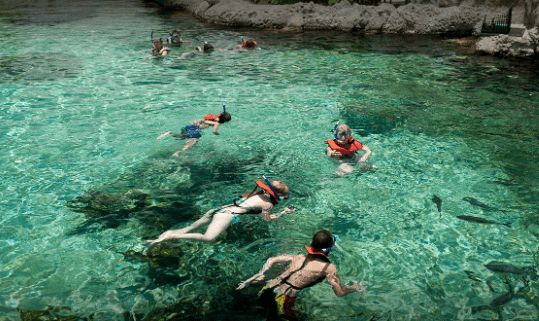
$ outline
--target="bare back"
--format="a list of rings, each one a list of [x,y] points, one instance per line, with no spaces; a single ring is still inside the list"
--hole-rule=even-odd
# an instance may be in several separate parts
[[[336,267],[331,263],[316,257],[310,257],[307,255],[294,255],[287,270],[278,277],[267,282],[268,287],[276,287],[275,290],[280,293],[295,297],[302,289],[307,287],[311,284],[318,281],[322,278],[328,278],[328,282],[330,280],[329,275],[337,275]],[[305,260],[310,260],[306,262]]]
[[[210,127],[215,122],[209,121],[212,123],[210,123],[205,119],[200,119],[198,120],[189,122],[191,123],[189,124],[193,125],[197,126],[202,129],[204,129]]]

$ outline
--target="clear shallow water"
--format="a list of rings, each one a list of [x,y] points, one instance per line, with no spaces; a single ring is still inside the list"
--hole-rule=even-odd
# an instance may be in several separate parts
[[[0,223],[0,315],[8,320],[20,320],[21,311],[53,309],[48,314],[92,317],[96,320],[124,320],[125,311],[141,319],[174,314],[193,319],[257,318],[249,308],[259,287],[255,286],[241,292],[233,290],[238,282],[257,272],[266,258],[282,253],[301,253],[314,232],[324,227],[339,235],[341,250],[331,254],[345,283],[363,279],[369,292],[336,299],[327,283],[307,290],[297,302],[303,318],[313,320],[367,320],[374,316],[402,320],[495,318],[496,312],[478,309],[506,291],[505,275],[487,270],[483,265],[493,261],[524,267],[537,266],[538,117],[538,85],[535,64],[468,56],[463,49],[445,39],[316,33],[302,34],[252,30],[230,30],[204,25],[182,12],[164,13],[152,4],[125,0],[27,6],[13,4],[2,12],[0,62],[0,147]],[[141,255],[143,241],[169,228],[186,225],[211,208],[252,189],[260,174],[285,181],[292,189],[290,204],[297,206],[297,213],[267,224],[257,218],[246,217],[211,244],[181,242],[150,259]],[[343,179],[335,174],[338,164],[324,156],[325,143],[336,120],[350,124],[356,137],[374,151],[369,160],[380,168],[375,171],[356,171]],[[200,45],[206,41],[218,48],[234,49],[242,37],[257,39],[264,50],[245,53],[219,52],[176,59],[191,47],[176,48],[163,60],[147,59],[151,31],[164,37],[173,28],[181,29],[184,37]],[[218,113],[225,103],[234,120],[220,128],[221,136],[205,133],[199,143],[177,160],[170,156],[183,142],[154,139],[166,130],[176,130],[208,113]],[[503,308],[503,319],[538,319],[539,305],[532,297],[538,291],[535,279]],[[513,226],[485,225],[459,220],[456,215],[471,215]],[[488,211],[461,200],[468,196],[504,211]],[[507,275],[517,290],[525,286],[518,275]],[[434,194],[443,200],[441,215],[431,200]],[[498,293],[488,290],[487,279]]]

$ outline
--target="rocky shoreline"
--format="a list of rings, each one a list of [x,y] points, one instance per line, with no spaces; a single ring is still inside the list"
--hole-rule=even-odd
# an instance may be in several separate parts
[[[288,31],[329,30],[349,32],[428,35],[437,34],[465,37],[473,36],[477,37],[476,52],[494,55],[520,57],[529,57],[538,55],[539,33],[538,29],[539,19],[538,0],[528,0],[522,7],[525,11],[524,19],[527,26],[522,25],[523,33],[520,37],[504,35],[481,36],[482,24],[488,17],[501,12],[507,12],[508,8],[501,5],[477,5],[473,2],[464,2],[457,6],[446,7],[442,8],[432,4],[408,4],[397,7],[387,3],[376,6],[369,6],[354,4],[346,1],[330,6],[319,5],[312,2],[287,5],[271,5],[257,4],[244,0],[165,0],[165,7],[180,7],[190,12],[197,18],[210,23],[234,27],[246,27]]]

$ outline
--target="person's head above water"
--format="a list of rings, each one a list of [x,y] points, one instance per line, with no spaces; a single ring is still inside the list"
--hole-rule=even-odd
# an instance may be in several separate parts
[[[231,116],[230,113],[226,112],[219,114],[219,123],[223,123],[227,122],[231,120]]]
[[[277,193],[279,197],[286,198],[289,194],[289,189],[284,182],[280,181],[272,181],[271,184]]]
[[[251,40],[245,40],[247,41],[243,41],[242,46],[244,48],[254,48],[258,45],[257,44],[255,41]]]
[[[323,230],[318,231],[313,237],[310,245],[315,252],[328,253],[330,252],[334,244],[334,239],[331,233],[327,230],[323,229]]]
[[[203,44],[205,45],[201,47],[197,47],[197,49],[195,50],[202,52],[210,52],[214,50],[214,48],[211,44],[205,43],[207,44]]]
[[[340,124],[335,129],[335,131],[334,135],[336,140],[340,142],[344,142],[348,141],[351,136],[351,131],[350,127],[344,124]]]
[[[153,47],[158,50],[162,49],[163,47],[163,42],[161,38],[155,38],[153,41]]]
[[[170,32],[170,37],[167,41],[174,43],[180,43],[181,45],[182,40],[180,31],[175,29],[171,34]]]

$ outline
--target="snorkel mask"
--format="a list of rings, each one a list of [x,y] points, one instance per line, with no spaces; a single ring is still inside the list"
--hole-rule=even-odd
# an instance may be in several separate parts
[[[337,129],[339,125],[339,123],[337,122],[334,127],[334,136],[336,140],[341,141],[347,141],[344,139],[339,138],[348,134],[349,139],[351,137],[351,133],[350,131],[346,131],[338,132]]]
[[[336,235],[332,235],[332,246],[318,250],[318,251],[312,248],[312,242],[310,247],[306,245],[304,246],[308,253],[311,254],[318,254],[326,256],[332,251],[333,247],[338,246],[336,243],[336,239],[337,237]]]
[[[333,243],[332,246],[328,247],[329,248],[320,249],[320,251],[321,253],[328,254],[333,248],[336,244],[336,235],[332,235],[332,239]]]
[[[169,33],[171,42],[176,43],[181,43],[182,40],[181,35],[182,34],[176,35],[172,35],[172,33]]]

